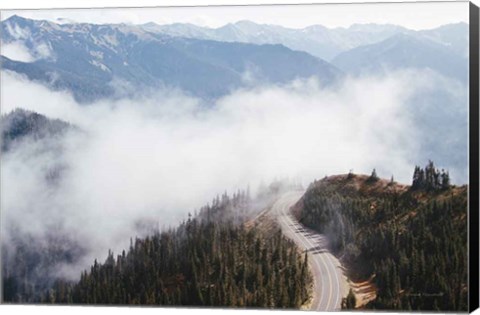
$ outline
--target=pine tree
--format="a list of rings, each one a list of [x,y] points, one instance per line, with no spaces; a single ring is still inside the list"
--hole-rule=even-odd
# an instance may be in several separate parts
[[[391,186],[395,184],[394,177],[392,174],[389,184]]]
[[[375,182],[379,180],[379,178],[377,174],[376,169],[374,168],[370,176],[367,181],[370,182]]]

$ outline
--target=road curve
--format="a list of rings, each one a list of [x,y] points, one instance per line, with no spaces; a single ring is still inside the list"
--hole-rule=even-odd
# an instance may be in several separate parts
[[[312,272],[314,283],[314,289],[313,300],[311,306],[311,310],[318,311],[331,311],[340,310],[342,298],[348,293],[348,285],[345,277],[342,271],[340,262],[328,251],[328,240],[322,235],[307,229],[296,220],[290,212],[290,208],[300,199],[304,192],[295,192],[284,193],[272,206],[271,213],[278,221],[284,234],[295,242],[301,248],[308,251],[309,264]]]

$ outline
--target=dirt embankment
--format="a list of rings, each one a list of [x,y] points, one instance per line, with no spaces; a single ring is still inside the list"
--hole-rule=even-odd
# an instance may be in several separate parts
[[[355,308],[360,308],[364,306],[370,302],[376,299],[377,295],[377,289],[373,283],[373,275],[371,278],[365,281],[359,282],[355,282],[349,281],[350,288],[351,288],[354,294],[356,299],[356,303]]]

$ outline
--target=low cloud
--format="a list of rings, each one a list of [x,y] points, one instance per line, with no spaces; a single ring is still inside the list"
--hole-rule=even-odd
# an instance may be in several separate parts
[[[2,205],[4,224],[22,225],[24,230],[41,237],[52,224],[57,224],[80,241],[89,250],[80,267],[85,268],[95,258],[103,259],[109,247],[117,252],[128,246],[129,238],[136,234],[135,221],[148,220],[162,226],[175,225],[190,212],[208,202],[218,193],[250,187],[255,190],[261,183],[284,177],[296,178],[306,185],[316,178],[353,170],[357,173],[369,173],[375,167],[380,176],[389,177],[393,174],[398,182],[410,183],[414,164],[426,161],[415,161],[416,152],[420,150],[419,130],[408,104],[417,92],[429,84],[429,76],[410,71],[397,72],[388,76],[346,80],[342,85],[323,89],[316,80],[299,80],[282,87],[274,86],[239,90],[218,100],[209,106],[194,98],[188,97],[177,91],[160,91],[117,101],[100,101],[94,104],[78,105],[67,92],[55,92],[4,70],[2,80],[2,112],[7,113],[17,107],[33,110],[52,118],[59,118],[77,125],[83,132],[73,132],[64,138],[62,154],[35,154],[35,145],[26,146],[2,157]],[[45,187],[43,172],[54,164],[68,165],[58,186],[54,188]],[[64,270],[80,272],[79,266],[70,267]]]
[[[1,55],[2,55],[12,60],[23,62],[31,62],[35,60],[35,59],[30,53],[29,49],[20,41],[13,41],[15,42],[7,43],[2,43],[1,48]]]
[[[2,42],[1,49],[1,55],[2,55],[12,60],[23,62],[33,62],[37,60],[44,59],[55,59],[55,56],[52,51],[50,44],[43,42],[33,43],[33,48],[29,49],[22,40],[17,40],[7,43]]]

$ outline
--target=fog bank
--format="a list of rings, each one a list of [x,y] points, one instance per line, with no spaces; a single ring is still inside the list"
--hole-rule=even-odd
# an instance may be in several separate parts
[[[38,152],[39,143],[22,147],[2,156],[2,217],[8,243],[8,226],[18,226],[26,232],[40,238],[53,226],[58,226],[80,241],[89,251],[79,266],[85,269],[96,257],[103,261],[109,247],[117,253],[128,246],[129,238],[139,233],[136,224],[140,220],[155,222],[160,226],[174,226],[190,212],[209,202],[214,196],[225,191],[232,192],[249,186],[253,192],[261,183],[284,177],[299,179],[305,185],[322,176],[349,172],[370,173],[374,167],[381,178],[393,176],[399,182],[410,183],[414,165],[427,163],[416,159],[420,150],[420,130],[411,109],[411,100],[431,85],[431,74],[412,71],[395,72],[387,76],[349,79],[338,87],[322,88],[316,80],[300,80],[283,87],[274,86],[236,91],[210,105],[176,91],[154,91],[119,101],[102,101],[87,105],[78,105],[69,93],[53,91],[6,71],[2,73],[2,113],[7,113],[17,107],[32,110],[52,118],[58,118],[77,125],[83,132],[70,132],[63,140],[63,153]],[[66,165],[59,183],[53,187],[45,184],[44,171],[57,164]],[[78,276],[79,265],[63,269],[71,275]],[[455,169],[449,169],[455,180]]]

